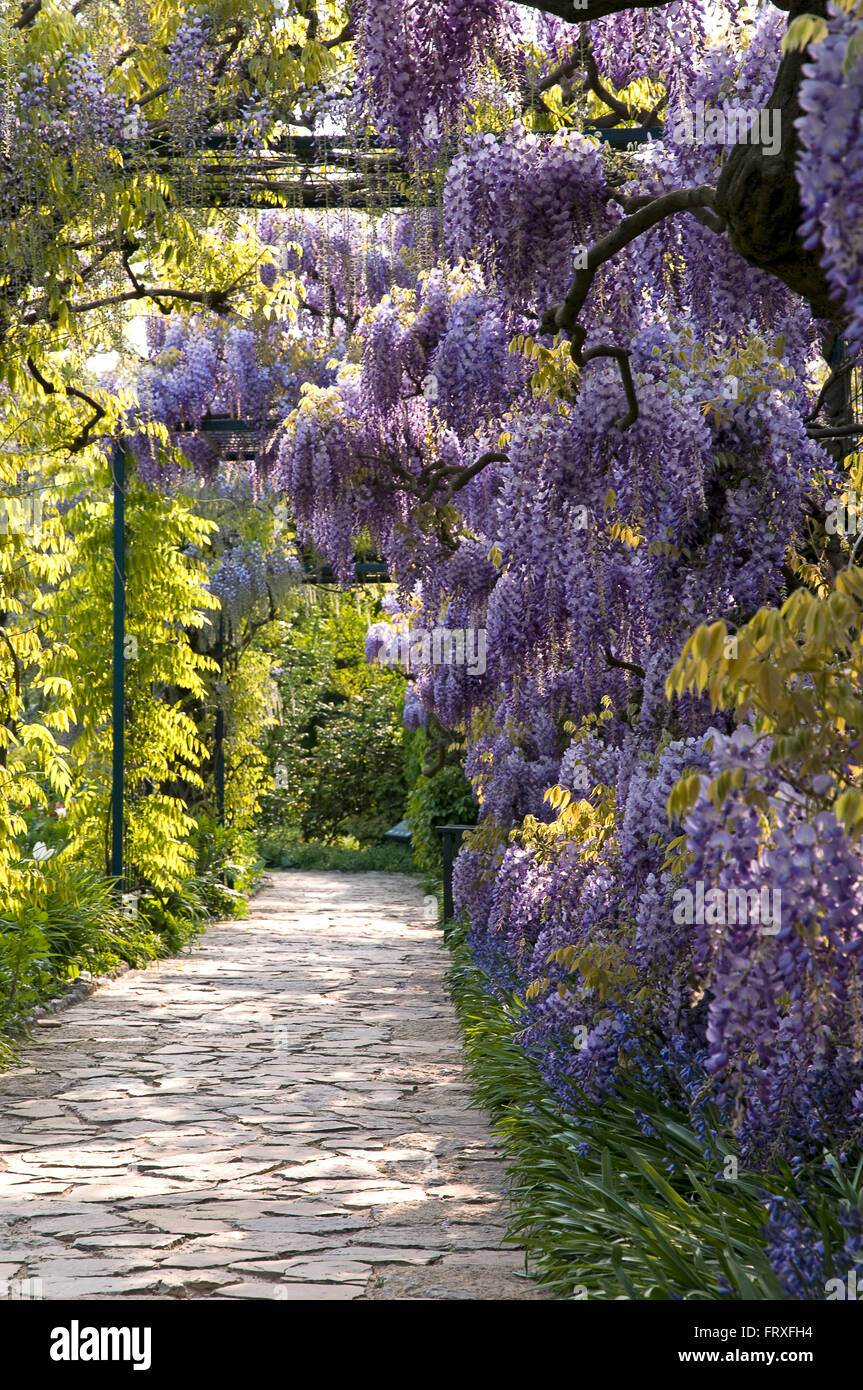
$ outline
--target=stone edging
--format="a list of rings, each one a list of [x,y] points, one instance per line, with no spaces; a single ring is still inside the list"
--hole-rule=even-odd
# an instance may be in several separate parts
[[[133,968],[126,962],[121,962],[119,966],[103,975],[95,976],[86,971],[81,971],[64,993],[36,1007],[21,1020],[14,1034],[25,1033],[29,1025],[37,1023],[43,1018],[62,1012],[95,993],[98,988],[123,975]],[[265,872],[249,894],[249,902],[253,900],[262,889],[272,886],[272,880]],[[159,962],[154,960],[135,968],[146,969]],[[231,919],[215,919],[207,924],[207,929],[219,921]],[[169,959],[178,952],[164,959]]]
[[[83,970],[64,993],[35,1007],[23,1020],[23,1026],[37,1022],[42,1018],[65,1010],[91,995],[101,986],[127,973],[131,968],[126,961],[104,975],[94,976]]]

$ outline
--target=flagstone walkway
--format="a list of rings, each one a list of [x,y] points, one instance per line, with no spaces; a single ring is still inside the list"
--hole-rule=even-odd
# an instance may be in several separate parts
[[[483,1114],[470,1106],[455,1018],[442,981],[448,959],[437,926],[423,922],[422,898],[413,881],[403,876],[304,872],[273,874],[244,922],[215,925],[191,952],[112,981],[70,1010],[40,1022],[22,1056],[26,1065],[0,1075],[0,1282],[39,1278],[44,1299],[200,1298],[329,1300],[545,1298],[548,1293],[523,1277],[523,1254],[502,1247],[504,1170]]]

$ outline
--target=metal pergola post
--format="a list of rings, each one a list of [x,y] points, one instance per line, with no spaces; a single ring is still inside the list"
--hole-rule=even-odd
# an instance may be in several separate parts
[[[125,448],[116,441],[112,451],[113,519],[113,678],[112,701],[112,770],[110,874],[116,892],[122,892],[123,878],[125,711],[125,614],[126,610],[125,567],[125,507],[126,461]]]
[[[454,918],[454,909],[452,881],[454,861],[460,847],[463,835],[466,831],[476,829],[475,825],[452,824],[434,826],[442,838],[443,882],[443,923],[451,922]]]
[[[215,742],[214,773],[218,821],[222,827],[225,823],[225,772],[224,749],[224,718],[223,695],[221,692],[216,716],[215,725]],[[225,662],[224,647],[224,612],[220,610],[217,655],[221,683],[224,683]]]

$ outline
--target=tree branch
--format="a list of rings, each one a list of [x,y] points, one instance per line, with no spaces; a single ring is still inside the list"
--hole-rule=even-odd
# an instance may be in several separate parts
[[[571,77],[577,70],[580,64],[580,56],[562,62],[546,75],[532,90],[531,94],[535,99],[559,84],[563,86],[567,78]]]
[[[626,430],[638,420],[640,411],[629,359],[630,355],[626,349],[611,345],[598,345],[584,352],[579,349],[576,365],[583,366],[598,358],[611,358],[617,362],[627,401],[628,411],[614,421],[614,426],[622,432]],[[584,335],[584,329],[579,330]]]
[[[332,38],[320,41],[322,48],[331,49],[354,39],[355,35],[355,29],[353,20],[349,20],[344,26],[340,33]]]
[[[126,239],[123,243],[121,249],[121,258],[124,269],[134,289],[140,293],[146,293],[145,288],[141,283],[131,266],[130,261],[130,257],[138,248],[134,240]]]
[[[498,462],[505,463],[509,461],[508,456],[502,453],[492,451],[484,454],[471,465],[463,467],[441,464],[435,465],[425,474],[426,486],[418,495],[422,502],[431,501],[439,484],[446,479],[450,479],[449,485],[440,501],[444,505],[460,490],[489,465]]]
[[[113,61],[108,70],[111,74],[131,57],[135,56],[139,51],[139,46],[135,44],[125,50]]]
[[[226,71],[228,64],[234,56],[247,34],[246,27],[238,24],[233,31],[221,42],[222,51],[219,55],[214,68],[213,78],[214,82],[220,81]]]
[[[808,437],[814,440],[824,440],[846,438],[863,437],[863,422],[859,423],[832,427],[808,427],[806,432]]]
[[[18,20],[13,23],[11,27],[17,29],[23,29],[30,26],[40,12],[42,7],[42,0],[30,0],[30,3],[25,3],[22,7],[22,12]]]
[[[614,668],[626,670],[638,676],[643,680],[645,679],[645,671],[641,666],[615,657],[609,647],[605,647],[604,654],[609,665]]]
[[[82,400],[92,408],[94,415],[85,425],[68,447],[70,453],[81,452],[91,441],[91,432],[106,415],[105,409],[92,397],[78,388],[63,384],[62,389],[68,397],[72,397]],[[32,376],[47,395],[55,394],[59,387],[47,380],[36,365],[32,358],[28,356],[27,365]]]
[[[140,108],[152,101],[172,90],[173,84],[167,81],[154,88],[151,88],[136,98],[132,103]]]
[[[725,233],[727,229],[726,220],[711,209],[706,208],[689,208],[689,212],[697,221],[718,235]]]
[[[146,298],[152,299],[163,312],[168,312],[159,301],[163,299],[171,299],[200,304],[216,313],[223,314],[229,311],[228,297],[232,289],[201,291],[182,290],[164,286],[142,287],[96,299],[68,304],[68,312],[78,314],[135,300]],[[22,322],[28,324],[37,323],[42,315],[32,313],[23,316]]]
[[[586,74],[583,90],[592,92],[608,107],[618,120],[634,120],[638,118],[637,113],[625,102],[616,97],[606,88],[602,82],[596,60],[591,48],[587,45],[584,57],[584,63]]]
[[[432,501],[436,490],[443,481],[450,479],[449,484],[442,498],[435,499],[439,505],[444,505],[462,488],[488,466],[497,462],[508,462],[508,455],[491,451],[482,455],[471,465],[460,467],[445,464],[439,461],[418,474],[413,474],[391,459],[377,455],[361,454],[356,457],[384,468],[391,478],[398,480],[403,486],[405,491],[411,493],[421,503]]]
[[[577,270],[571,287],[563,304],[546,312],[542,320],[541,333],[553,333],[559,330],[573,333],[599,267],[616,255],[634,240],[670,215],[695,208],[713,208],[715,190],[706,184],[693,188],[673,191],[655,198],[623,221],[587,252],[587,268]]]
[[[820,412],[828,393],[837,383],[840,379],[861,365],[856,358],[848,358],[832,371],[822,387],[817,400],[811,412],[805,418],[805,423],[810,424],[815,420]]]
[[[21,695],[20,664],[20,659],[13,646],[4,625],[0,629],[0,635],[7,646],[12,659],[16,696],[16,704],[20,707]],[[11,720],[6,722],[5,727],[16,732],[20,727],[20,721],[13,716]]]

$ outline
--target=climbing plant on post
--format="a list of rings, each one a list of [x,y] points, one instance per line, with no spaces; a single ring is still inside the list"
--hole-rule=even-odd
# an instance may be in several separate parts
[[[131,889],[148,883],[158,889],[174,886],[187,874],[192,855],[187,843],[194,824],[174,786],[178,779],[200,782],[200,766],[206,752],[195,724],[169,690],[204,695],[206,674],[216,668],[211,658],[194,650],[186,634],[208,623],[218,604],[206,587],[206,565],[188,551],[205,553],[214,527],[182,499],[155,492],[140,480],[127,454],[124,474],[117,468],[114,441],[108,440],[66,476],[69,499],[64,508],[64,523],[75,551],[70,570],[52,595],[52,624],[64,640],[49,654],[48,670],[75,683],[76,737],[68,753],[75,785],[67,816],[73,851]],[[115,538],[118,553],[125,537],[124,564],[114,564]]]
[[[123,855],[124,833],[125,736],[126,580],[125,496],[126,476],[126,455],[122,441],[113,445],[111,463],[112,489],[112,548],[113,570],[112,603],[112,732],[110,876],[117,892],[122,892],[124,872]]]

